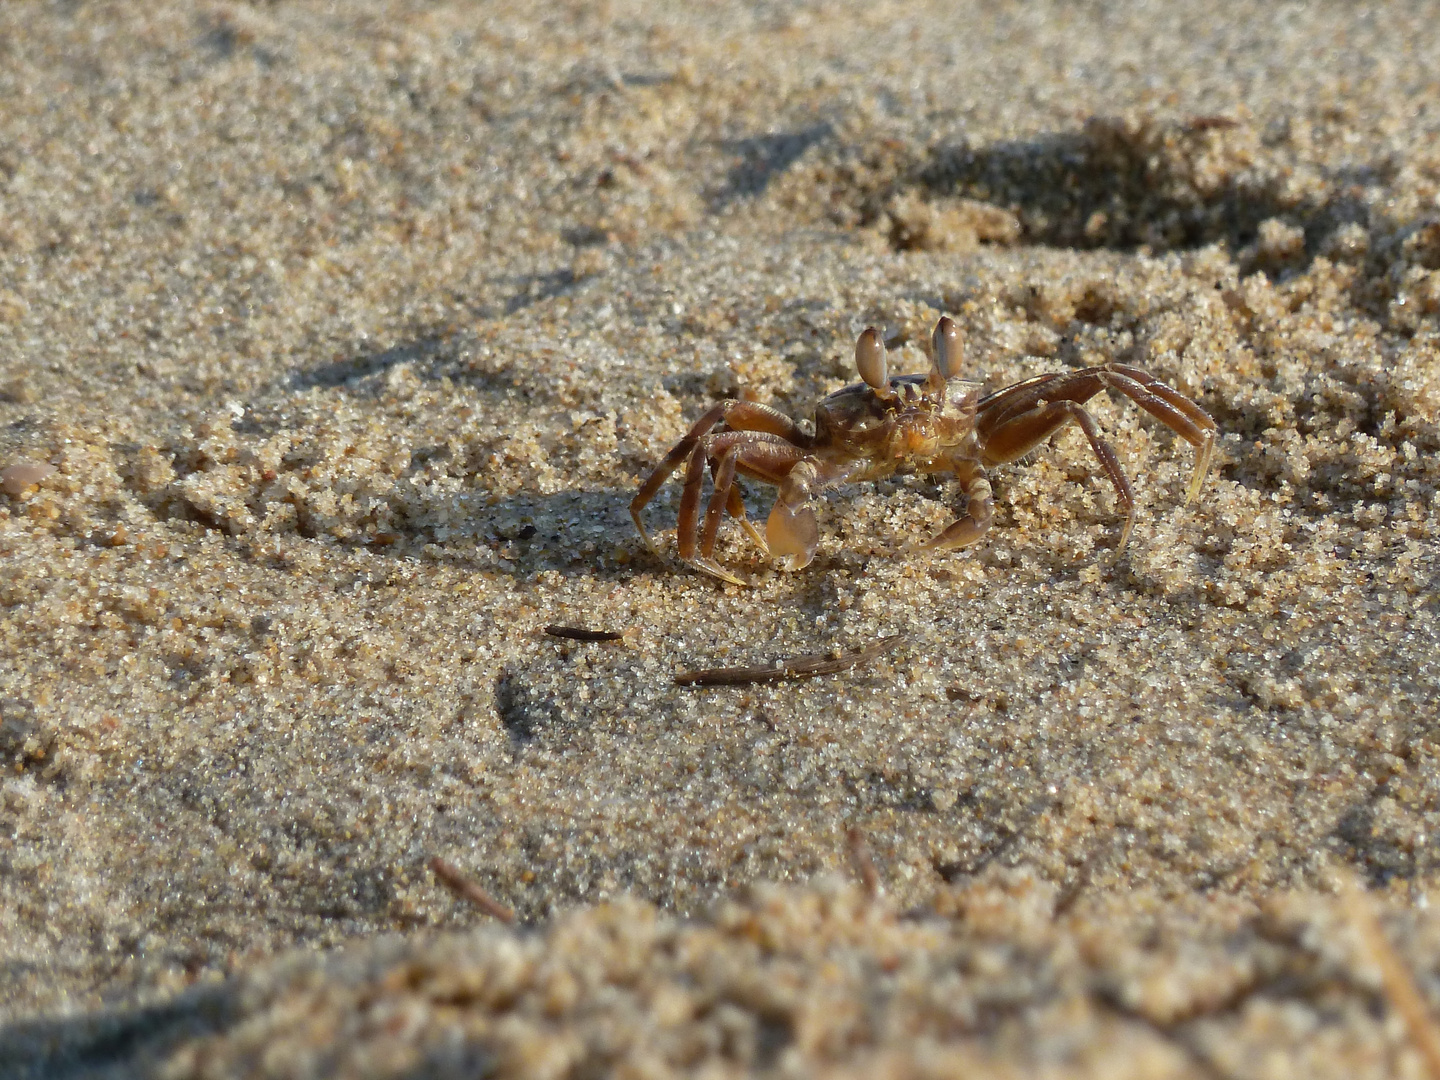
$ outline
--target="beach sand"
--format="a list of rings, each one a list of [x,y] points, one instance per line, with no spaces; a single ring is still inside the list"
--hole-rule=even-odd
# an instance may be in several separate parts
[[[1440,1005],[1440,857],[1436,538],[1440,525],[1440,30],[1433,5],[724,4],[179,3],[0,6],[0,746],[0,1076],[1131,1076],[1426,1076],[1356,912],[1373,908],[1431,1005]],[[855,334],[879,325],[899,370],[925,370],[927,333],[944,312],[966,335],[965,371],[994,389],[1041,372],[1115,361],[1144,367],[1202,405],[1223,431],[1211,476],[1187,506],[1194,449],[1122,397],[1090,403],[1137,493],[1134,536],[1117,552],[1123,511],[1078,429],[993,472],[997,517],[984,543],[962,553],[904,554],[964,502],[954,483],[914,476],[827,492],[814,564],[784,574],[727,524],[717,555],[749,588],[697,575],[674,555],[678,477],[645,512],[660,554],[636,537],[626,508],[639,482],[715,398],[750,393],[798,418],[853,376]],[[866,665],[809,680],[715,689],[675,686],[680,671],[860,649],[891,633],[905,639]],[[517,916],[507,927],[445,888],[430,868],[440,856]],[[609,643],[547,637],[550,623],[622,633]],[[771,490],[750,486],[751,515],[767,513]]]

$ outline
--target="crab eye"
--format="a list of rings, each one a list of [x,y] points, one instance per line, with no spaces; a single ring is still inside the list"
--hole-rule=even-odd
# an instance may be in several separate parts
[[[962,357],[963,347],[960,328],[947,316],[942,316],[934,329],[932,339],[934,366],[941,378],[947,380],[953,378],[958,372]]]
[[[856,364],[860,375],[866,384],[883,396],[888,396],[889,388],[885,346],[875,327],[867,327],[859,337],[856,346]]]

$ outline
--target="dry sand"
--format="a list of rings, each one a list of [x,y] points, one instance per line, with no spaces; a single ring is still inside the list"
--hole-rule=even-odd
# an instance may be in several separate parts
[[[1427,904],[1440,872],[1436,536],[1440,526],[1440,24],[1434,5],[813,4],[177,3],[5,3],[0,14],[0,462],[56,467],[8,474],[0,502],[0,1076],[25,1076],[998,1076],[1422,1076],[1422,1061],[1332,889],[1336,874],[1358,873],[1431,1004],[1440,1004],[1440,920]],[[1218,463],[1197,502],[1183,505],[1193,450],[1125,400],[1093,402],[1139,495],[1139,522],[1123,555],[1115,497],[1074,429],[996,477],[996,527],[977,550],[929,557],[894,553],[955,514],[954,485],[913,477],[828,494],[815,564],[783,575],[727,526],[719,557],[755,584],[744,590],[696,575],[674,559],[675,484],[648,511],[663,557],[635,537],[625,507],[639,480],[715,396],[749,391],[797,416],[852,376],[854,334],[879,323],[912,371],[940,312],[964,328],[968,371],[997,387],[1039,372],[1113,360],[1144,366],[1197,400],[1224,429]],[[713,690],[675,687],[677,670],[860,647],[894,632],[907,642],[865,668],[804,682]],[[440,887],[427,865],[438,854],[519,915],[507,929]],[[550,622],[627,632],[614,644],[547,639]],[[859,829],[884,892],[858,885],[847,833]]]

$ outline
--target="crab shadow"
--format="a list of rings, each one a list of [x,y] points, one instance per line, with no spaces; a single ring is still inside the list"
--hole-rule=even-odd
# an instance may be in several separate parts
[[[355,530],[353,536],[338,537],[302,524],[282,532],[320,542],[338,554],[362,552],[377,560],[412,561],[416,559],[525,580],[545,571],[603,581],[623,581],[643,572],[662,568],[635,533],[627,508],[633,490],[627,489],[572,489],[549,495],[523,493],[492,500],[481,491],[461,496],[475,511],[457,523],[453,497],[416,498],[413,491],[389,496],[393,515],[382,533]],[[169,516],[187,517],[217,532],[228,533],[219,521],[194,513],[186,515],[181,508]],[[267,566],[277,558],[272,554],[251,556]],[[254,540],[261,533],[237,533],[236,540]]]
[[[385,374],[402,365],[418,365],[426,369],[433,368],[444,350],[445,340],[438,335],[420,337],[378,350],[361,349],[334,361],[294,372],[288,380],[288,388],[301,391],[317,388],[358,388],[363,382]]]
[[[631,489],[569,489],[552,494],[519,493],[491,501],[486,498],[458,537],[428,539],[423,514],[408,535],[403,528],[400,534],[424,545],[427,558],[521,578],[552,570],[568,577],[587,577],[608,581],[628,579],[647,567],[647,552],[628,514]]]
[[[577,274],[572,268],[567,267],[548,272],[526,275],[518,279],[515,290],[503,303],[503,314],[511,315],[537,304],[574,293],[586,280],[586,275]],[[595,246],[578,231],[572,229],[567,239],[576,247]]]

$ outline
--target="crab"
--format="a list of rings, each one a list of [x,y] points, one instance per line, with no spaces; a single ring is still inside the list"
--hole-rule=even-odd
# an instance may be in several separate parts
[[[1116,551],[1125,549],[1135,521],[1135,496],[1116,455],[1084,404],[1103,389],[1122,393],[1196,448],[1196,460],[1185,503],[1197,497],[1212,460],[1218,431],[1216,423],[1194,402],[1141,368],[1117,363],[1039,375],[985,395],[981,384],[957,376],[963,346],[958,325],[946,315],[934,328],[929,372],[889,376],[884,341],[873,326],[862,331],[856,343],[855,362],[862,381],[833,392],[816,405],[812,435],[779,409],[759,402],[734,398],[714,404],[645,479],[629,506],[643,541],[656,551],[640,514],[674,471],[686,465],[676,533],[680,557],[694,568],[730,583],[748,584],[713,558],[721,518],[728,511],[767,555],[780,558],[789,572],[807,567],[818,548],[819,534],[811,501],[819,491],[842,483],[875,480],[903,472],[955,475],[967,498],[964,513],[919,548],[946,551],[972,546],[984,536],[993,517],[993,495],[985,469],[1020,459],[1068,423],[1077,423],[1111,482],[1126,516]],[[736,474],[777,486],[778,493],[762,534],[747,517]],[[713,475],[713,488],[702,524],[699,513],[706,466]]]

